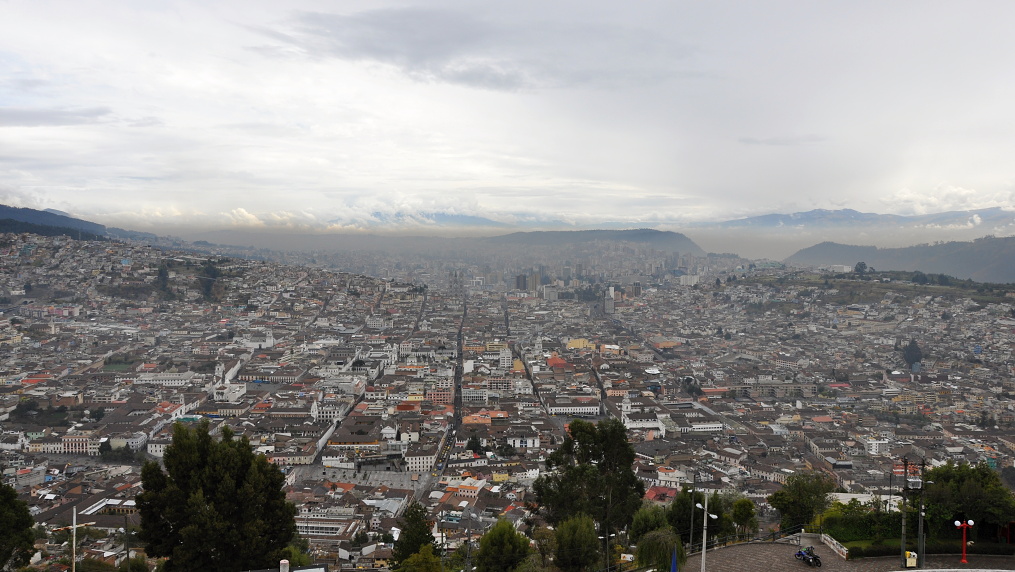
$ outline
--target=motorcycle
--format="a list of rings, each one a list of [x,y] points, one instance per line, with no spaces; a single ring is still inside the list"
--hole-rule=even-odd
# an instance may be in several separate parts
[[[807,547],[809,548],[797,551],[794,555],[796,559],[804,561],[810,566],[814,566],[821,567],[822,563],[820,557],[814,552],[813,547]]]

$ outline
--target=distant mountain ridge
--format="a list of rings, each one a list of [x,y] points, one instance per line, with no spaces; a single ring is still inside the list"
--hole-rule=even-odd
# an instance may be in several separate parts
[[[106,229],[103,225],[51,212],[27,208],[22,208],[0,205],[0,219],[9,219],[39,225],[74,229],[100,236],[106,236]]]
[[[872,227],[886,225],[933,228],[984,227],[988,229],[998,226],[1015,226],[1015,212],[997,207],[982,209],[955,211],[918,215],[903,215],[866,213],[850,209],[839,209],[835,210],[815,209],[810,211],[787,214],[769,214],[725,221],[716,223],[698,223],[692,226],[716,226],[720,228],[767,228],[771,229],[791,227],[829,227],[855,226]]]
[[[585,230],[563,231],[534,231],[514,233],[482,239],[486,242],[494,244],[513,244],[529,246],[558,246],[564,244],[586,243],[596,241],[611,241],[641,243],[660,250],[698,255],[704,255],[705,251],[692,240],[682,233],[643,228],[626,230]]]
[[[967,278],[982,282],[1007,283],[1015,282],[1015,237],[985,237],[968,242],[955,241],[898,248],[882,248],[825,242],[800,250],[785,260],[786,264],[812,266],[843,265],[852,266],[861,261],[878,270],[921,271],[927,273],[941,273],[963,279]]]

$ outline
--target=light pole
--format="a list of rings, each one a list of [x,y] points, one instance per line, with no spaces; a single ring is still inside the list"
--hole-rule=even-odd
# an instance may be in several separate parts
[[[695,467],[695,471],[692,475],[692,482],[690,492],[690,503],[691,507],[689,543],[690,547],[688,554],[693,553],[693,534],[694,512],[695,504],[694,499],[697,469]]]
[[[907,563],[906,554],[906,536],[907,512],[906,504],[908,488],[908,458],[903,456],[903,482],[901,512],[902,516],[901,529],[900,552],[901,564],[905,569]]]
[[[612,565],[610,561],[609,543],[611,538],[615,537],[617,533],[612,533],[602,536],[598,536],[599,539],[603,540],[604,546],[604,562],[605,570],[609,571]]]
[[[702,536],[703,534],[701,561],[701,572],[705,572],[705,562],[707,550],[707,535],[708,519],[712,518],[713,520],[718,518],[717,516],[708,512],[708,503],[709,497],[705,494],[705,503],[703,507],[699,502],[694,506],[696,506],[704,511],[703,520],[703,529]]]
[[[918,533],[917,564],[918,568],[923,568],[925,561],[925,536],[924,529],[925,507],[925,493],[926,485],[935,483],[932,481],[922,481],[920,495],[920,508],[919,512]],[[921,479],[923,478],[923,474],[921,470]]]
[[[970,519],[966,521],[953,521],[956,527],[962,530],[962,556],[961,563],[967,563],[966,553],[967,537],[967,529],[971,528],[974,524],[974,521]]]

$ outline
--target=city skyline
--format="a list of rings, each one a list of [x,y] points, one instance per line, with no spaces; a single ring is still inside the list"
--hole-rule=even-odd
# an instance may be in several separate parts
[[[1015,208],[1008,157],[1013,149],[1012,81],[1000,71],[1014,41],[1003,27],[1013,7],[987,1],[976,6],[855,3],[848,5],[647,3],[633,10],[602,3],[497,6],[466,3],[219,3],[210,7],[182,1],[157,6],[65,3],[3,4],[0,31],[0,203],[57,210],[105,224],[133,228],[276,228],[288,230],[352,230],[386,225],[417,229],[435,226],[429,214],[482,218],[509,225],[585,225],[605,221],[662,228],[769,213],[848,208],[871,212],[913,214],[992,207]]]

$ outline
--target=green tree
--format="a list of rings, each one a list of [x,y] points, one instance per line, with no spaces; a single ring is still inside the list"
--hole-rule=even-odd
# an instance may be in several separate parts
[[[578,514],[591,515],[607,531],[621,530],[628,525],[641,504],[645,486],[633,472],[634,450],[628,441],[624,425],[618,419],[608,419],[595,424],[580,420],[573,421],[565,441],[547,460],[547,467],[551,472],[538,478],[533,486],[540,507],[551,524],[560,523]]]
[[[861,275],[865,274],[867,270],[867,264],[862,261],[855,264],[854,273]]]
[[[431,526],[426,508],[417,502],[413,502],[406,510],[401,519],[402,528],[398,539],[394,545],[392,559],[396,566],[421,550],[424,546],[428,546],[432,549],[436,549],[436,542],[431,530]]]
[[[118,570],[114,565],[108,564],[100,560],[92,558],[85,558],[76,563],[76,570],[83,572],[115,572]]]
[[[586,515],[580,514],[561,522],[556,531],[556,546],[555,561],[558,567],[565,572],[580,572],[595,567],[600,557],[600,544],[597,536],[594,519]]]
[[[556,537],[554,531],[544,526],[539,526],[532,532],[532,536],[536,550],[539,556],[541,566],[547,567],[551,555],[555,553],[556,547]]]
[[[409,556],[396,567],[397,572],[441,572],[442,568],[440,558],[434,554],[434,546],[430,544],[425,544],[420,547],[418,552]]]
[[[521,563],[529,553],[529,542],[526,536],[516,531],[514,527],[508,520],[500,519],[480,540],[480,547],[476,556],[477,568],[478,572],[508,572]]]
[[[903,350],[903,357],[906,363],[911,367],[916,363],[922,361],[923,357],[923,353],[915,339],[911,339],[907,346]]]
[[[696,503],[704,503],[705,497],[701,491],[692,491],[684,487],[667,509],[667,520],[674,530],[679,532],[686,543],[691,544],[695,542],[700,542],[701,509],[691,509]],[[698,539],[691,539],[691,529],[698,530]],[[692,517],[694,522],[692,526]]]
[[[802,472],[788,477],[785,486],[780,490],[767,497],[769,504],[781,513],[781,528],[785,530],[811,523],[815,516],[826,508],[830,504],[829,495],[835,488],[834,482],[826,474],[815,472]]]
[[[1015,466],[1007,466],[1002,469],[1000,475],[1002,480],[1007,487],[1011,489],[1015,490]]]
[[[481,443],[481,441],[476,434],[472,434],[468,440],[465,448],[472,451],[477,454],[481,455],[486,452],[486,450]]]
[[[637,544],[635,555],[637,565],[645,567],[653,567],[657,570],[669,570],[671,565],[674,551],[676,551],[678,565],[683,566],[686,561],[686,556],[681,538],[669,525],[662,528],[657,529],[645,534]]]
[[[628,533],[629,540],[636,545],[643,535],[658,529],[669,526],[665,509],[657,505],[652,504],[641,507],[634,515]]]
[[[20,500],[15,489],[8,485],[0,483],[0,532],[0,570],[11,569],[26,564],[34,551],[34,541],[35,535],[33,531],[34,521],[25,502]]]
[[[753,533],[757,532],[759,525],[754,502],[747,498],[738,498],[733,504],[731,514],[732,520],[737,527],[740,533]]]
[[[142,556],[136,556],[122,562],[117,569],[118,572],[149,572],[149,569],[146,558]]]
[[[141,519],[140,537],[148,554],[155,557],[167,556],[166,570],[239,570],[263,568],[277,563],[286,547],[296,536],[295,507],[287,501],[283,489],[284,475],[262,455],[255,455],[245,437],[237,440],[229,427],[222,428],[221,440],[216,440],[209,432],[207,419],[192,429],[178,423],[174,426],[173,441],[164,454],[165,472],[157,463],[147,462],[142,469],[143,492],[137,498]]]
[[[975,538],[989,538],[996,537],[1000,528],[1015,518],[1015,496],[1003,483],[999,474],[985,464],[972,465],[948,463],[944,465],[926,470],[925,481],[934,481],[926,486],[927,521],[939,523],[934,533],[955,534],[955,528],[951,523],[956,520],[972,519],[977,525],[968,532]]]

